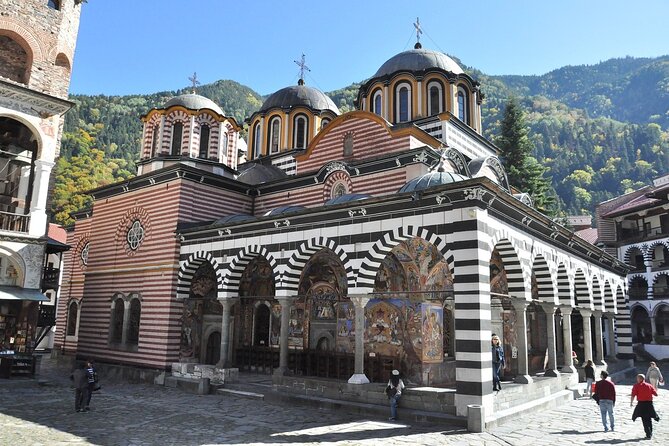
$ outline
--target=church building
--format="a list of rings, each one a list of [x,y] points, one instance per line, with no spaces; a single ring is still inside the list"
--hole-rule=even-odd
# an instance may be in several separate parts
[[[632,358],[629,314],[626,306],[625,265],[533,208],[531,197],[510,187],[496,147],[482,136],[482,86],[447,55],[418,45],[391,57],[359,87],[355,111],[342,113],[327,95],[301,81],[271,94],[247,120],[248,153],[246,162],[238,162],[238,139],[243,127],[212,101],[196,94],[179,95],[141,118],[144,125],[138,177],[92,191],[93,208],[78,214],[67,241],[71,245],[62,289],[56,345],[62,353],[95,358],[102,363],[163,371],[208,365],[220,370],[236,369],[272,372],[275,385],[288,387],[287,380],[311,377],[333,379],[350,386],[387,381],[391,369],[399,369],[411,385],[451,388],[453,415],[466,417],[469,404],[484,408],[486,423],[502,408],[492,390],[491,334],[499,335],[507,353],[504,378],[528,386],[538,379],[556,392],[577,381],[572,355],[605,365],[605,357]]]

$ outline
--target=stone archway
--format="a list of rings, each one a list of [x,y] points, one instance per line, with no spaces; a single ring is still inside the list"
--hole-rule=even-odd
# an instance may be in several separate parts
[[[403,373],[411,380],[425,384],[432,383],[449,383],[454,381],[454,362],[450,359],[455,355],[453,313],[453,277],[448,263],[437,246],[420,237],[413,237],[394,246],[380,262],[374,282],[374,297],[368,304],[366,310],[367,332],[367,351],[383,356],[399,358]],[[448,359],[444,360],[445,352]]]
[[[631,311],[632,339],[632,343],[644,343],[644,344],[652,342],[652,333],[650,317],[647,310],[642,306],[638,305],[633,307]]]

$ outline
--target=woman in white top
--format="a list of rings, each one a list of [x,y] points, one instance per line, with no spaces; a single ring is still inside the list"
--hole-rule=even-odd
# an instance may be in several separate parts
[[[653,387],[657,390],[658,386],[658,383],[662,383],[664,382],[662,374],[660,370],[657,366],[655,362],[650,362],[649,367],[646,374],[646,378]]]
[[[395,421],[397,418],[397,405],[402,393],[402,391],[405,387],[404,383],[400,377],[400,372],[397,370],[393,370],[389,381],[386,390],[390,403],[391,414],[390,421]]]

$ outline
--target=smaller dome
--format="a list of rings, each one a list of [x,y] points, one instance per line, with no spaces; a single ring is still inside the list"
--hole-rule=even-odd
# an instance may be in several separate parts
[[[468,180],[469,178],[453,172],[431,172],[418,177],[417,177],[407,182],[399,191],[398,193],[418,191],[441,185],[453,183]]]
[[[324,205],[327,206],[336,205],[349,202],[363,200],[372,196],[368,194],[345,194],[340,196],[333,198],[325,202]]]
[[[405,51],[394,56],[387,60],[377,71],[374,78],[392,74],[399,71],[409,71],[414,72],[432,69],[439,69],[456,74],[464,74],[463,70],[455,61],[445,54],[436,51],[419,48]]]
[[[238,167],[239,173],[237,180],[251,185],[255,185],[272,181],[287,177],[286,173],[276,166],[268,166],[254,162],[248,162]]]
[[[246,214],[235,214],[223,217],[215,221],[215,224],[228,224],[244,222],[245,221],[256,220],[256,217]]]
[[[177,96],[171,99],[164,104],[163,108],[166,109],[173,106],[181,106],[190,110],[194,110],[209,109],[221,115],[225,115],[223,111],[215,102],[205,97],[192,93],[190,94],[185,94]]]
[[[319,90],[303,85],[285,87],[270,95],[264,102],[259,111],[262,112],[274,108],[285,108],[297,106],[305,106],[315,110],[330,110],[337,114],[340,113],[338,108],[328,96]]]
[[[298,212],[308,209],[302,206],[296,205],[286,205],[288,206],[283,206],[275,208],[265,213],[264,216],[274,216],[282,214]]]

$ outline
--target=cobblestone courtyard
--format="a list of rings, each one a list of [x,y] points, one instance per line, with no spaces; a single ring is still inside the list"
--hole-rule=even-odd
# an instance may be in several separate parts
[[[649,442],[645,440],[640,420],[632,424],[629,402],[630,385],[617,385],[619,402],[616,407],[616,433],[604,433],[596,403],[587,399],[576,400],[557,409],[534,413],[495,429],[489,433],[471,434],[462,430],[441,425],[411,425],[387,422],[383,419],[362,419],[348,414],[308,408],[268,404],[261,401],[218,395],[196,396],[174,389],[155,386],[107,383],[101,391],[94,394],[90,413],[75,413],[73,407],[73,392],[66,377],[58,376],[47,386],[18,386],[5,380],[0,386],[0,445],[270,445],[275,444],[400,445],[570,445],[632,444],[641,441],[645,444],[667,444],[669,440],[669,425],[665,415],[669,413],[669,391],[662,389],[656,406],[664,419],[655,426],[655,437]]]

